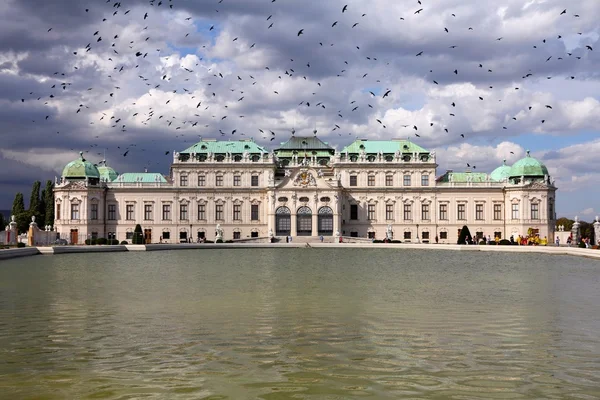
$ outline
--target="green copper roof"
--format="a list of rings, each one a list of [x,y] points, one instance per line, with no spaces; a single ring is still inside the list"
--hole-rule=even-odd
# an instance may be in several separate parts
[[[506,165],[506,160],[503,160],[503,165],[497,168],[490,174],[490,178],[494,181],[500,182],[505,181],[510,175],[511,166]]]
[[[304,150],[281,150],[276,152],[279,158],[291,158],[294,154],[295,151],[299,159],[303,158],[305,153]],[[306,150],[306,156],[309,157],[315,155],[318,157],[330,157],[331,153],[329,150]]]
[[[531,177],[532,176],[542,177],[548,175],[548,171],[545,165],[538,160],[530,156],[530,152],[528,150],[526,157],[516,162],[511,168],[509,178],[527,176]]]
[[[104,165],[98,167],[99,174],[101,179],[104,179],[110,182],[114,180],[118,177],[118,174],[113,168],[109,167],[104,163]]]
[[[206,153],[210,152],[214,154],[237,153],[241,154],[245,152],[254,153],[268,153],[268,151],[251,140],[227,141],[207,140],[203,140],[186,149],[181,152],[182,154],[201,153]]]
[[[80,158],[76,160],[72,161],[65,166],[62,172],[62,177],[67,178],[77,178],[81,179],[86,178],[100,178],[100,174],[97,168],[91,163],[83,158],[83,152],[80,152]]]
[[[135,183],[139,182],[146,183],[156,183],[157,175],[160,183],[168,183],[164,176],[159,173],[122,173],[116,180],[116,182],[131,183]]]
[[[298,151],[306,149],[307,150],[330,150],[333,155],[334,149],[326,143],[322,141],[316,136],[308,137],[296,136],[292,136],[287,142],[280,144],[282,145],[278,148],[274,150],[277,155],[280,150],[298,150]]]
[[[486,173],[472,172],[455,172],[449,171],[437,179],[437,183],[444,183],[453,182],[457,183],[476,182],[486,182],[488,176]]]
[[[402,153],[429,153],[429,151],[407,140],[393,140],[385,141],[357,140],[352,143],[341,150],[340,153],[359,153],[363,149],[367,154],[372,153],[377,153],[381,152],[385,154],[393,154],[398,150]],[[360,147],[364,145],[364,149]]]

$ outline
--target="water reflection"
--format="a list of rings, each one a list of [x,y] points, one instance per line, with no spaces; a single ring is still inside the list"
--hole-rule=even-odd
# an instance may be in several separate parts
[[[54,256],[5,261],[0,266],[0,360],[0,393],[9,398],[153,398],[196,399],[382,398],[595,398],[600,382],[600,347],[599,330],[600,270],[596,261],[566,257],[385,250],[256,249],[224,252],[219,250]]]

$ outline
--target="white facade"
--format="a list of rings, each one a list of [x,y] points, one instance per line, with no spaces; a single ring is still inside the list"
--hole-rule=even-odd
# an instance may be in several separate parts
[[[526,234],[529,228],[538,230],[540,237],[553,241],[555,221],[555,187],[548,176],[496,181],[486,174],[468,172],[459,174],[447,173],[436,179],[436,155],[425,150],[410,152],[383,150],[375,154],[362,150],[355,155],[324,149],[325,143],[319,150],[311,151],[303,140],[304,149],[235,153],[175,153],[169,177],[147,173],[121,175],[114,179],[73,176],[67,166],[55,188],[55,227],[62,237],[78,244],[91,237],[105,237],[130,241],[136,224],[141,225],[148,243],[177,243],[202,237],[214,241],[217,224],[224,230],[224,240],[274,236],[306,236],[333,235],[384,238],[390,228],[395,240],[414,242],[434,242],[437,236],[440,243],[456,243],[459,231],[465,224],[473,235],[507,238]],[[371,145],[384,145],[392,149],[400,143],[409,148],[406,141],[362,142]],[[204,141],[215,146],[223,142]]]

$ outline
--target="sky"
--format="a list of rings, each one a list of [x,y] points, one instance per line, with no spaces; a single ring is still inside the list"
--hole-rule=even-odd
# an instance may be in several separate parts
[[[338,150],[358,138],[374,140],[407,139],[437,153],[438,173],[466,170],[468,162],[479,172],[490,172],[506,160],[509,165],[524,157],[527,150],[546,165],[557,187],[557,215],[591,220],[600,210],[600,100],[600,20],[600,3],[596,0],[443,0],[369,0],[311,1],[299,0],[55,0],[5,0],[0,3],[0,209],[10,209],[16,191],[22,191],[28,200],[32,181],[59,177],[63,167],[83,150],[85,158],[95,163],[104,159],[119,172],[147,171],[168,174],[174,151],[181,151],[205,137],[223,140],[252,139],[270,149],[287,140],[294,129],[297,135],[312,135],[314,131]]]

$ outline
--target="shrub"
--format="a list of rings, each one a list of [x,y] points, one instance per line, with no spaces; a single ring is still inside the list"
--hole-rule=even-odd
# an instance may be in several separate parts
[[[496,245],[498,244],[494,241],[492,241],[488,244],[491,245]]]
[[[392,240],[391,243],[402,243],[402,241],[400,240]]]
[[[119,243],[120,242],[116,239],[110,239],[109,242],[110,245],[118,245]]]
[[[234,243],[233,240],[226,240],[225,243]]]
[[[221,239],[217,239],[215,243],[223,243],[223,240]]]
[[[498,242],[498,245],[511,245],[511,244],[510,240],[507,239],[503,239]]]
[[[376,239],[371,242],[376,243],[384,243],[384,241],[382,240],[378,240]]]
[[[122,245],[126,245],[129,243],[126,241],[121,241],[120,244]]]
[[[584,242],[582,240],[580,243],[579,241],[578,247],[581,248],[586,248],[586,246]]]
[[[106,245],[107,243],[107,239],[105,238],[98,238],[96,241],[97,244],[100,245]]]
[[[22,248],[26,247],[25,243],[19,242],[17,244],[17,248]]]
[[[458,244],[467,244],[466,241],[466,237],[468,236],[472,238],[469,230],[467,226],[466,225],[462,227],[457,243]]]
[[[486,245],[487,243],[487,241],[485,240],[481,240],[479,243],[479,245]]]
[[[132,240],[132,244],[143,244],[142,228],[140,224],[137,224],[134,230],[134,232]]]
[[[85,245],[91,245],[91,239],[87,239],[84,241]]]

